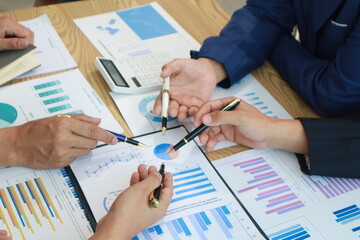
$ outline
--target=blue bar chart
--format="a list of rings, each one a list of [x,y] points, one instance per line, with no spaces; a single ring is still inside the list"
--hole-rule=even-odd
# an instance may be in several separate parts
[[[245,100],[247,102],[255,107],[259,110],[264,114],[270,117],[275,117],[276,119],[277,115],[269,108],[265,102],[261,100],[261,99],[255,92],[251,91],[243,94],[242,93],[241,99]]]
[[[303,202],[299,198],[285,182],[270,165],[266,161],[263,157],[259,157],[250,159],[247,160],[239,161],[233,164],[233,167],[240,169],[242,173],[246,174],[247,180],[246,182],[248,186],[237,191],[240,194],[249,191],[257,191],[255,201],[262,202],[265,206],[267,210],[265,211],[266,215],[275,213],[279,214],[284,214],[305,206]]]
[[[174,194],[173,198],[171,202],[173,203],[195,197],[216,192],[216,190],[208,178],[205,174],[200,167],[185,170],[173,173],[174,183]]]
[[[70,103],[71,99],[65,92],[61,85],[62,85],[61,80],[54,80],[39,84],[32,86],[35,93],[40,99],[43,105],[46,109],[47,113],[54,114],[66,114],[83,113],[82,109],[78,110],[74,110]]]
[[[354,232],[355,236],[360,237],[360,208],[355,204],[346,207],[333,212],[336,218],[335,221],[343,225],[348,225],[352,232]]]
[[[268,237],[272,240],[300,240],[307,239],[311,237],[307,230],[299,224],[297,224],[279,231],[273,233],[268,235]]]
[[[212,239],[236,239],[238,231],[235,230],[239,223],[237,219],[233,214],[228,206],[224,205],[224,206],[219,207],[180,218],[175,219],[149,228],[143,231],[132,239],[137,240],[144,239],[148,240],[155,239],[173,240],[188,239],[199,239],[203,240]]]
[[[307,176],[307,177],[317,188],[327,199],[333,198],[344,194],[355,190],[360,188],[360,179],[350,178],[341,178],[331,177],[311,176]]]

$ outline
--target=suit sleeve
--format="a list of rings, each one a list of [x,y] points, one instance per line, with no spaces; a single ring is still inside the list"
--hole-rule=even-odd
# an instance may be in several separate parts
[[[282,35],[270,56],[270,60],[283,77],[301,97],[319,113],[325,116],[338,116],[360,112],[360,30],[360,19],[358,19],[353,31],[349,35],[344,43],[340,45],[335,54],[333,60],[322,59],[309,52],[299,43],[289,35]]]
[[[299,118],[303,125],[308,138],[310,164],[310,168],[307,167],[304,155],[297,155],[302,171],[307,174],[339,177],[360,178],[360,114],[353,115],[341,118],[323,119]]]
[[[222,30],[219,36],[207,38],[204,42],[199,52],[192,52],[192,58],[206,57],[217,61],[223,64],[228,74],[228,79],[219,84],[223,87],[230,87],[231,84],[237,81],[250,72],[263,64],[264,60],[268,57],[278,38],[281,33],[290,33],[294,25],[295,21],[292,2],[291,0],[252,0],[247,2],[246,6],[236,11],[227,25]]]

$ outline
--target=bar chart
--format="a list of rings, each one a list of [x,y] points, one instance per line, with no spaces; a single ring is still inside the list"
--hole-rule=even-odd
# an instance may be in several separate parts
[[[333,198],[344,194],[355,190],[360,188],[360,179],[350,178],[340,178],[332,177],[310,176],[306,176],[316,187],[327,199]]]
[[[354,234],[355,237],[356,235],[359,239],[360,237],[360,209],[356,204],[352,204],[354,205],[351,205],[333,212],[336,218],[335,221],[340,224],[349,226],[349,228]]]
[[[257,192],[254,201],[265,204],[266,210],[265,214],[284,214],[305,206],[299,197],[293,192],[291,188],[273,168],[263,157],[258,157],[239,161],[231,165],[235,168],[237,168],[245,175],[248,180],[246,182],[248,186],[237,191],[240,194],[251,190]]]
[[[0,195],[1,203],[0,212],[1,220],[4,224],[8,232],[12,235],[15,230],[21,235],[23,240],[29,231],[33,234],[35,233],[34,224],[41,228],[48,228],[55,232],[57,230],[54,223],[63,224],[63,221],[60,215],[41,178],[40,177],[0,189]]]
[[[272,240],[301,240],[310,238],[311,236],[306,229],[299,224],[298,224],[291,226],[279,231],[273,233],[268,235],[268,237]]]
[[[180,171],[173,173],[174,183],[174,193],[172,203],[203,195],[212,193],[217,191],[216,190],[208,178],[205,174],[200,167],[196,167],[189,169]]]
[[[35,93],[41,100],[43,104],[46,108],[46,111],[50,114],[56,114],[60,113],[65,114],[84,113],[81,109],[75,110],[74,111],[71,102],[70,104],[71,99],[65,92],[61,85],[62,85],[60,80],[54,80],[52,81],[46,82],[39,84],[33,86]]]
[[[137,240],[144,239],[148,240],[155,239],[173,240],[188,239],[199,239],[203,240],[212,239],[238,239],[240,231],[236,230],[240,223],[239,222],[232,212],[230,207],[225,205],[223,206],[189,215],[185,217],[175,219],[149,228],[143,231],[131,240]]]

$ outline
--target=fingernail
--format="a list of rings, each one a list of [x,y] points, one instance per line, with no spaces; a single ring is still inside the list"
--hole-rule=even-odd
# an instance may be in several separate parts
[[[114,137],[111,142],[111,145],[114,145],[118,143],[118,139],[115,137]]]
[[[28,46],[28,42],[24,39],[20,39],[18,42],[18,47],[21,48],[26,48]]]
[[[205,115],[203,118],[203,122],[204,124],[208,124],[212,122],[212,117],[209,115]]]

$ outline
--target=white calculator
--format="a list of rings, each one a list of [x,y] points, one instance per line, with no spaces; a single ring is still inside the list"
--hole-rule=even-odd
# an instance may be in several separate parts
[[[99,57],[95,58],[95,63],[101,74],[113,92],[132,94],[141,93],[154,90],[161,90],[162,80],[160,76],[162,66],[172,60],[171,54],[164,52],[154,52],[135,56],[130,56],[120,60],[118,59],[110,59]]]

